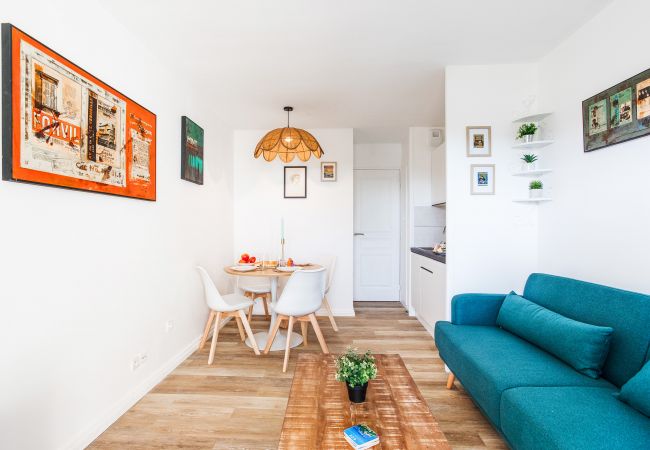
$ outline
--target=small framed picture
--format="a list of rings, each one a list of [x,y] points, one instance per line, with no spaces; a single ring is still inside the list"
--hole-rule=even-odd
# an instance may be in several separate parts
[[[337,162],[321,162],[321,181],[337,181]]]
[[[307,198],[307,166],[284,166],[284,198]]]
[[[471,195],[495,195],[495,164],[489,164],[487,165],[471,165],[470,172],[471,180]]]
[[[491,157],[491,126],[466,126],[467,146],[467,157]]]

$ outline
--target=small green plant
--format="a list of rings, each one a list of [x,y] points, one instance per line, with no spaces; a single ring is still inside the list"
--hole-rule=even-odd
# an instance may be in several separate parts
[[[335,380],[342,382],[346,382],[350,387],[361,386],[365,384],[370,380],[375,378],[377,374],[377,369],[375,359],[369,350],[364,354],[359,354],[357,348],[348,347],[346,353],[339,355],[336,360],[336,364],[337,370]]]
[[[537,131],[538,129],[536,124],[534,123],[523,123],[518,130],[518,134],[517,138],[520,139],[528,135],[534,135]]]
[[[539,180],[534,180],[530,182],[529,187],[530,190],[539,190],[543,189],[543,182]]]
[[[521,159],[522,160],[528,164],[531,164],[538,160],[538,156],[534,154],[524,154]]]

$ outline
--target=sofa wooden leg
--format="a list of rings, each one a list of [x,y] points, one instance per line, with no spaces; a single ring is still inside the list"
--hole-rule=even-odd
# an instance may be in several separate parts
[[[452,389],[454,384],[455,379],[455,375],[454,374],[450,372],[447,379],[446,388],[448,389]]]

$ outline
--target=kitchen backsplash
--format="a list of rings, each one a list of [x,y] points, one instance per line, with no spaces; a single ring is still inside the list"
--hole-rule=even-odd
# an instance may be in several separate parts
[[[446,224],[446,208],[429,206],[420,206],[414,208],[414,246],[419,247],[431,247],[445,239],[443,231]]]

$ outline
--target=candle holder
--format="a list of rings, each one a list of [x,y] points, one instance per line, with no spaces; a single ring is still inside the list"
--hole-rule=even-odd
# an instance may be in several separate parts
[[[283,238],[281,238],[281,253],[280,258],[278,262],[280,266],[282,266],[286,265],[285,254],[285,239]]]

